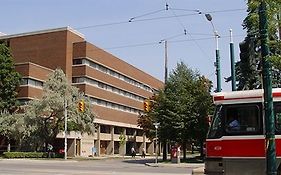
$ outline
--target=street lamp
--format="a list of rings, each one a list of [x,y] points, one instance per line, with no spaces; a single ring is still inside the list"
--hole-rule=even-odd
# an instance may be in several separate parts
[[[159,122],[156,122],[152,124],[155,126],[156,130],[156,157],[155,162],[157,165],[158,161],[158,141],[157,130],[160,124]]]
[[[212,16],[209,14],[205,14],[206,19],[211,22],[211,23],[213,30],[216,42],[216,60],[215,65],[216,69],[217,81],[217,90],[215,91],[220,92],[221,92],[221,78],[220,63],[220,57],[218,44],[218,40],[220,37],[220,36],[217,31],[216,31],[213,23],[212,22]]]

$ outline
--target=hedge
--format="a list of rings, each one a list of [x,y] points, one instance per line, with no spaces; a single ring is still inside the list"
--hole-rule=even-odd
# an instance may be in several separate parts
[[[43,152],[4,152],[3,154],[5,158],[45,158],[49,155],[47,153]]]

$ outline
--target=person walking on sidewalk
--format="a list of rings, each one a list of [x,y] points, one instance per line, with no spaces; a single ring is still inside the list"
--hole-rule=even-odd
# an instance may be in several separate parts
[[[142,149],[142,156],[144,159],[146,155],[146,151],[144,147]]]
[[[131,154],[132,158],[135,158],[136,153],[134,147],[132,147],[131,150]]]

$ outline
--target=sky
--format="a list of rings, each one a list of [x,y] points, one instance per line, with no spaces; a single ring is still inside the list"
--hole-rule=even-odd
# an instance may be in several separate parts
[[[247,14],[246,10],[247,8],[245,0],[118,0],[18,0],[0,0],[1,4],[1,13],[6,15],[4,15],[0,24],[0,32],[7,34],[14,34],[68,26],[82,33],[87,41],[103,49],[117,57],[142,70],[164,82],[164,57],[165,49],[163,40],[167,40],[168,44],[167,50],[168,56],[168,71],[170,72],[176,68],[177,63],[184,62],[190,68],[199,72],[211,80],[216,88],[216,78],[214,65],[216,44],[211,23],[206,19],[204,14],[209,13],[212,17],[212,22],[221,37],[219,41],[220,59],[221,57],[222,87],[223,91],[231,91],[231,83],[225,83],[223,77],[230,77],[229,29],[233,29],[233,36],[235,55],[235,61],[239,61],[239,42],[243,41],[247,32],[243,30],[242,23]],[[169,7],[166,11],[166,3]]]

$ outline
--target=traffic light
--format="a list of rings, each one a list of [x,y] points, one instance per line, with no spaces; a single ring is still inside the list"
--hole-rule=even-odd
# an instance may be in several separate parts
[[[84,100],[80,100],[82,101],[79,101],[78,106],[78,111],[80,112],[84,112],[85,110],[85,104]]]
[[[150,101],[149,100],[145,100],[144,103],[144,110],[145,112],[149,112],[150,110]]]

